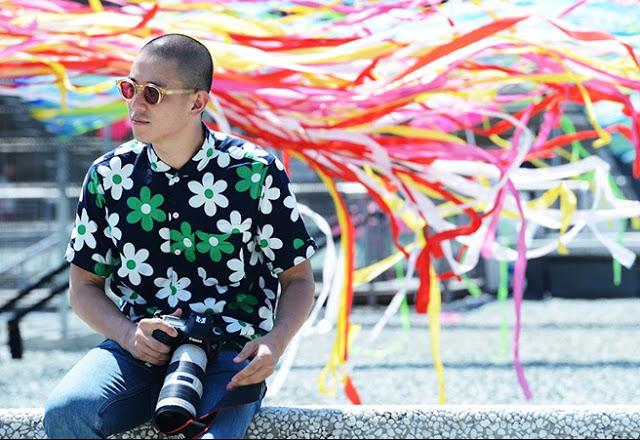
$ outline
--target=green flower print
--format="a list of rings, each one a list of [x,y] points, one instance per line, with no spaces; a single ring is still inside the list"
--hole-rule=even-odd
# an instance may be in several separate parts
[[[226,240],[231,234],[211,234],[201,231],[197,231],[196,234],[201,241],[197,244],[197,251],[203,254],[207,254],[208,253],[212,261],[217,262],[221,260],[223,253],[230,254],[234,252],[234,246]]]
[[[90,193],[95,196],[95,203],[98,208],[103,208],[105,199],[104,198],[104,190],[100,182],[97,171],[93,169],[90,175],[90,180],[88,183],[87,188]]]
[[[120,266],[120,257],[112,258],[112,251],[108,249],[106,256],[103,256],[99,254],[93,254],[92,259],[96,262],[94,266],[94,272],[98,275],[105,278],[111,275],[115,267]]]
[[[242,294],[237,294],[235,302],[228,305],[229,310],[233,310],[240,309],[248,313],[253,313],[254,307],[259,303],[256,297],[252,295],[246,294]]]
[[[195,252],[196,248],[195,243],[195,236],[192,230],[191,225],[187,222],[182,222],[180,231],[171,229],[170,233],[171,245],[170,250],[173,254],[177,250],[184,254],[185,258],[190,262],[194,262],[196,253]]]
[[[150,232],[153,228],[154,221],[163,222],[167,217],[165,212],[159,208],[164,203],[164,198],[161,194],[157,194],[152,197],[151,191],[148,186],[143,186],[140,191],[140,198],[134,196],[127,198],[127,204],[132,210],[126,217],[127,223],[134,224],[141,221],[143,230]]]
[[[262,184],[267,172],[267,167],[259,162],[255,162],[250,166],[244,166],[237,169],[237,173],[241,180],[235,184],[235,189],[240,192],[250,191],[250,196],[257,201],[261,193]]]

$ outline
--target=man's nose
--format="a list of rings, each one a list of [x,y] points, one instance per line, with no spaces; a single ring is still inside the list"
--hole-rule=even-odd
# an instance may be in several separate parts
[[[140,91],[136,93],[135,93],[134,97],[129,102],[130,108],[133,110],[145,110],[148,108],[148,104],[144,98],[143,93],[144,92]]]

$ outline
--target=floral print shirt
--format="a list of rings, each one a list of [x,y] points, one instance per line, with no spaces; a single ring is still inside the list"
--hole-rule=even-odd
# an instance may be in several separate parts
[[[192,159],[179,170],[172,169],[158,158],[151,145],[132,140],[97,159],[88,170],[78,204],[75,226],[66,254],[67,261],[105,278],[105,289],[120,298],[120,310],[133,322],[153,315],[157,310],[166,315],[182,307],[184,319],[190,311],[221,316],[226,331],[238,344],[271,331],[279,288],[278,274],[310,258],[316,247],[303,222],[285,170],[278,158],[253,143],[203,127],[206,139]]]

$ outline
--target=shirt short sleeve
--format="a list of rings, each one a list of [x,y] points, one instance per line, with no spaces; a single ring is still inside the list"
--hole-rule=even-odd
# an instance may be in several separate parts
[[[258,206],[257,244],[265,258],[267,267],[276,274],[296,265],[311,257],[315,252],[317,246],[315,242],[309,235],[298,210],[296,198],[291,188],[290,180],[278,158],[274,158],[267,170]]]
[[[67,261],[88,271],[105,278],[109,276],[118,263],[118,253],[111,238],[114,232],[108,221],[107,210],[105,203],[105,193],[100,175],[97,171],[97,165],[94,164],[87,173],[83,184],[77,207],[75,223],[65,256]]]

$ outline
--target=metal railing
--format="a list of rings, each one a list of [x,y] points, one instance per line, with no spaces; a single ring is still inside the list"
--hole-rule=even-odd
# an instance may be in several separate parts
[[[8,330],[8,342],[12,358],[17,359],[22,357],[23,351],[23,346],[19,326],[20,320],[28,313],[42,308],[48,302],[57,295],[65,291],[68,287],[68,282],[63,282],[56,284],[50,288],[49,294],[35,303],[26,307],[17,309],[16,304],[23,299],[36,289],[40,288],[51,281],[59,274],[63,272],[69,268],[69,262],[63,261],[60,265],[47,272],[31,283],[19,290],[16,295],[0,307],[0,315],[13,312],[13,315],[7,320]]]

